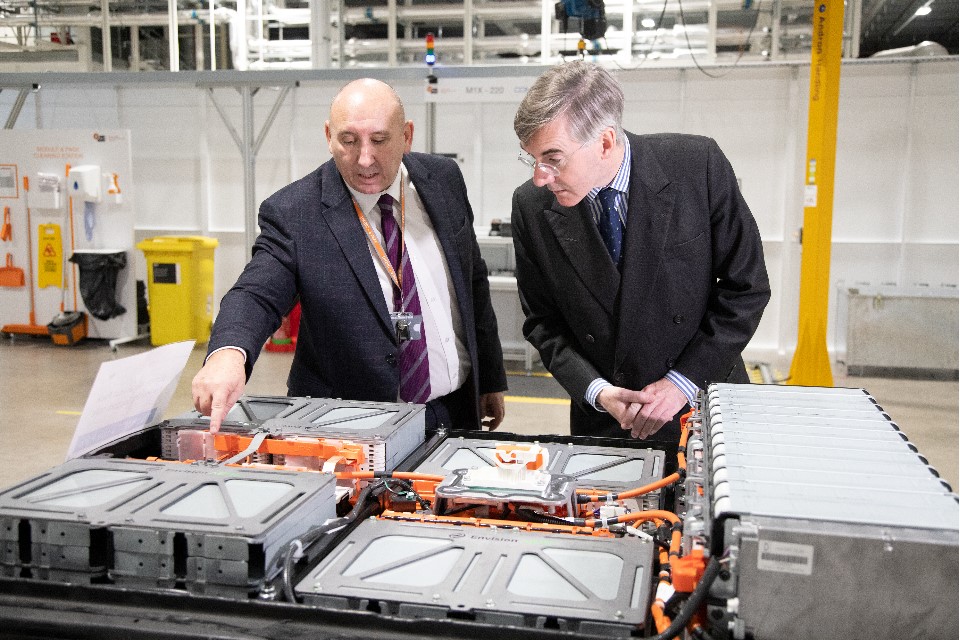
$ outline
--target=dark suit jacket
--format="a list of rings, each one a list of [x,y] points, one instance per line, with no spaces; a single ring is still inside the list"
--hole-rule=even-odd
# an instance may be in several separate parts
[[[261,203],[259,221],[261,232],[254,245],[251,259],[234,286],[224,297],[210,338],[209,351],[226,345],[243,347],[248,353],[246,369],[248,378],[262,346],[300,297],[302,315],[297,346],[287,383],[289,395],[395,402],[399,390],[398,344],[366,237],[359,222],[349,192],[332,159],[313,172],[274,194]],[[473,215],[460,169],[451,159],[418,153],[404,155],[404,163],[431,220],[450,271],[471,364],[465,397],[473,402],[473,414],[479,415],[478,394],[506,390],[501,347],[489,293],[486,266],[481,257],[473,228]],[[479,428],[479,416],[475,424],[455,425],[461,428]]]
[[[629,133],[632,157],[628,214],[620,272],[607,253],[585,201],[572,208],[560,206],[550,191],[527,182],[514,191],[512,218],[520,299],[525,314],[524,335],[538,350],[544,364],[571,396],[571,430],[575,435],[628,436],[610,416],[587,405],[583,398],[590,381],[601,376],[615,385],[638,390],[674,369],[702,388],[713,381],[748,381],[740,353],[755,331],[770,294],[758,227],[741,195],[732,168],[715,142],[705,137],[671,134],[638,136]],[[675,442],[680,436],[676,419],[656,436]]]

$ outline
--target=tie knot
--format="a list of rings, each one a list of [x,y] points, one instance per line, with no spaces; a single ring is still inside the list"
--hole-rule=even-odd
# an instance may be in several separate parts
[[[618,192],[615,188],[609,187],[599,190],[598,197],[603,204],[611,204],[616,203]]]
[[[383,213],[388,213],[392,215],[394,202],[394,198],[390,195],[385,193],[378,200],[378,205]]]

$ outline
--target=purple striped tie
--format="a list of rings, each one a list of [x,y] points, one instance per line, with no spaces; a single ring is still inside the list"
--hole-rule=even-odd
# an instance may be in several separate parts
[[[394,309],[406,311],[422,318],[421,308],[414,275],[407,250],[400,256],[400,246],[398,229],[393,210],[394,199],[385,193],[378,201],[382,216],[381,225],[387,255],[395,271],[399,274],[402,284],[402,292],[394,285]],[[429,365],[426,342],[426,329],[424,325],[421,329],[421,339],[401,341],[399,362],[400,374],[400,397],[402,401],[422,404],[426,402],[430,394]]]

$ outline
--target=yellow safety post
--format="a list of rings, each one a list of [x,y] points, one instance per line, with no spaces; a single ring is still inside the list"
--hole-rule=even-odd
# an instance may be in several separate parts
[[[830,286],[830,268],[836,141],[844,8],[844,0],[818,0],[813,15],[813,33],[804,200],[804,219],[802,237],[798,341],[791,367],[789,384],[815,386],[832,386],[833,378],[827,348],[826,332]]]

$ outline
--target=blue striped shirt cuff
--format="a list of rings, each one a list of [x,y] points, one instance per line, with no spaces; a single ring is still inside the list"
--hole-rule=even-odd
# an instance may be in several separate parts
[[[665,378],[675,385],[683,393],[691,407],[693,406],[700,389],[687,378],[678,372],[671,369],[666,373]]]
[[[597,405],[596,400],[600,393],[604,388],[612,386],[612,384],[603,378],[597,378],[590,383],[585,393],[585,400],[589,405],[602,412],[607,412],[601,406]]]

